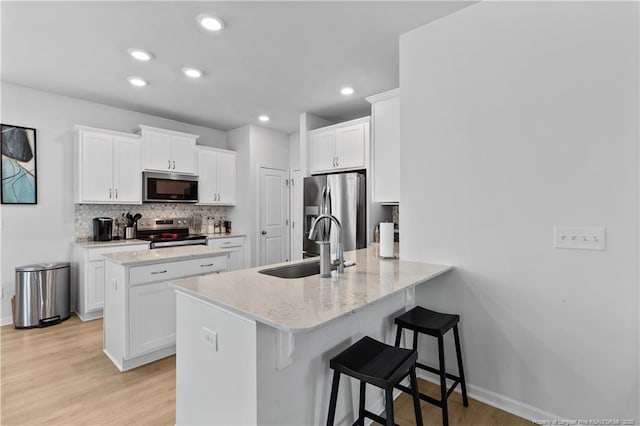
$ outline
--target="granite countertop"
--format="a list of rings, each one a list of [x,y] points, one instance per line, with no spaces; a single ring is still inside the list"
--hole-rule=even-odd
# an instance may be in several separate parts
[[[136,239],[124,239],[108,241],[98,241],[88,240],[78,240],[74,241],[75,245],[86,248],[111,247],[123,246],[139,244],[149,244],[149,241],[147,241]]]
[[[243,233],[228,233],[230,234],[223,233],[219,234],[209,233],[205,233],[208,239],[232,238],[235,237],[244,237],[247,235]]]
[[[201,245],[194,245],[192,246],[184,246],[123,252],[117,252],[102,255],[108,260],[126,266],[137,266],[141,265],[162,263],[183,260],[227,255],[229,250],[211,248]]]
[[[345,260],[355,261],[357,265],[346,268],[341,277],[334,270],[331,278],[321,278],[317,275],[296,279],[284,279],[257,273],[263,269],[278,266],[273,265],[227,272],[213,276],[201,276],[172,281],[177,290],[260,322],[288,332],[307,332],[321,327],[330,322],[431,279],[452,269],[452,266],[403,261],[396,259],[381,259],[376,256],[377,247],[345,252]],[[279,265],[317,261],[317,259],[306,259]]]

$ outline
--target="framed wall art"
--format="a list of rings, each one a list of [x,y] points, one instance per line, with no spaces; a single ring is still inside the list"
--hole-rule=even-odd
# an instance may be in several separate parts
[[[1,169],[2,183],[0,189],[1,204],[37,204],[36,146],[36,129],[5,124],[1,124]]]

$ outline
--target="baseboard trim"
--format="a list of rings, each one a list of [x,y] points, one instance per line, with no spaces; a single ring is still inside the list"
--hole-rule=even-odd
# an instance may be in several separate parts
[[[480,387],[472,384],[467,383],[467,393],[469,397],[486,404],[531,421],[535,420],[562,419],[562,417],[522,402],[514,399]],[[439,378],[418,368],[417,373],[418,377],[435,384],[439,385]],[[453,391],[460,394],[460,385]]]
[[[6,317],[2,317],[0,320],[0,326],[4,326],[13,324],[13,318],[12,316],[8,316]]]

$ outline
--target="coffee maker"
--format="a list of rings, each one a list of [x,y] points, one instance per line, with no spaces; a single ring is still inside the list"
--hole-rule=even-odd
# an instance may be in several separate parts
[[[97,217],[93,219],[93,241],[111,241],[112,237],[113,219],[109,217]]]

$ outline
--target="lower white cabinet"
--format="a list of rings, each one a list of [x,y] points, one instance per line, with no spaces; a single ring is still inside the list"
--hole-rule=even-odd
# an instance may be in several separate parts
[[[210,238],[208,241],[208,247],[223,249],[230,250],[227,270],[229,271],[241,269],[245,268],[245,257],[244,236],[232,236],[234,237],[214,238]]]
[[[170,282],[177,279],[223,271],[227,269],[229,253],[222,253],[206,257],[141,265],[123,265],[107,259],[105,263],[105,283],[104,332],[104,352],[122,372],[171,355],[175,354],[176,332],[176,301],[175,292]]]
[[[79,318],[84,321],[100,318],[103,317],[105,273],[105,262],[102,255],[107,253],[143,250],[148,249],[148,243],[140,241],[140,244],[130,243],[126,245],[112,247],[88,247],[76,245],[74,251],[74,262],[77,267],[74,272],[73,287],[73,291],[75,295],[75,311]]]
[[[130,355],[135,356],[150,352],[163,347],[173,345],[176,339],[175,304],[175,292],[168,282],[155,283],[131,287],[130,294],[129,314],[130,318]]]

